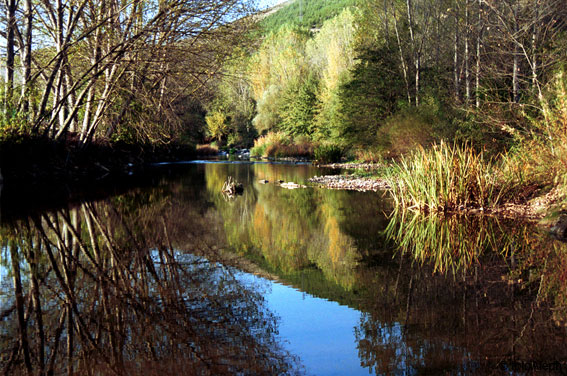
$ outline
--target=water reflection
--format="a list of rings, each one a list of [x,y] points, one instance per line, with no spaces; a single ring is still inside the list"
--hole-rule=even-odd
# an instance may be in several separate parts
[[[240,201],[226,205],[214,198],[226,175],[239,174],[229,166],[224,169],[207,170],[207,187],[223,221],[229,247],[252,258],[290,284],[317,296],[337,301],[362,311],[360,322],[354,329],[361,365],[377,374],[458,372],[463,373],[493,373],[514,362],[552,364],[559,361],[567,372],[566,332],[564,324],[566,281],[564,277],[567,248],[530,225],[483,216],[467,217],[434,217],[395,212],[389,217],[383,214],[390,212],[387,201],[377,194],[316,190],[285,191],[275,186],[258,184],[242,171],[239,179],[251,182]],[[264,165],[261,170],[254,170],[256,179],[276,180],[283,172]]]
[[[165,177],[152,187],[136,190],[107,199],[21,219],[1,227],[2,235],[0,365],[2,372],[26,373],[29,368],[40,373],[206,373],[279,374],[303,372],[300,360],[309,365],[308,372],[323,371],[304,353],[291,354],[285,349],[301,349],[284,341],[302,340],[326,351],[328,337],[304,338],[298,329],[293,339],[279,335],[280,322],[292,326],[280,307],[307,304],[312,317],[343,314],[353,320],[352,329],[338,332],[331,320],[315,319],[307,323],[292,315],[298,327],[314,328],[306,333],[334,333],[335,344],[359,355],[355,365],[334,365],[338,373],[352,373],[355,367],[363,374],[494,373],[516,362],[560,363],[567,372],[566,320],[567,316],[567,247],[528,225],[485,217],[428,217],[394,213],[381,194],[311,189],[286,190],[272,182],[281,180],[302,183],[320,171],[310,166],[205,164],[182,167],[182,172]],[[220,190],[229,175],[245,185],[243,195],[225,201]],[[283,283],[276,285],[263,278],[240,278],[232,266]],[[302,301],[289,286],[311,296]],[[276,303],[272,288],[283,298]]]
[[[173,244],[189,240],[201,230],[199,225],[194,233],[191,222],[173,223],[180,215],[169,199],[154,193],[139,197],[118,197],[108,202],[83,204],[75,209],[44,214],[20,221],[2,231],[2,265],[12,281],[11,285],[3,277],[1,301],[2,326],[0,348],[0,366],[3,373],[74,374],[208,374],[231,373],[254,374],[291,373],[295,370],[294,358],[283,351],[274,339],[277,329],[276,317],[265,307],[263,295],[266,286],[240,282],[233,270],[215,262],[215,255],[211,252],[209,260],[178,252]],[[137,204],[144,202],[144,210],[131,210],[133,198]]]
[[[441,370],[463,373],[492,373],[503,369],[514,371],[530,364],[549,365],[567,371],[565,296],[566,292],[565,267],[566,244],[550,240],[548,235],[527,224],[487,217],[427,216],[394,212],[385,234],[391,240],[398,251],[399,273],[396,279],[396,289],[382,306],[377,305],[369,309],[356,332],[361,345],[361,357],[381,372],[394,367],[391,356],[376,358],[384,349],[392,354],[404,354],[404,358],[396,362],[418,372],[437,372]],[[393,310],[398,313],[397,317],[384,319],[381,313]]]

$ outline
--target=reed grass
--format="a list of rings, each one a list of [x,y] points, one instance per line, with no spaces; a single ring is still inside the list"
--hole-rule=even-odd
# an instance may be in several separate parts
[[[390,172],[390,184],[392,188],[392,196],[397,206],[404,208],[430,212],[441,212],[466,209],[471,207],[482,208],[498,205],[502,190],[497,183],[497,175],[494,163],[485,159],[482,153],[478,153],[470,146],[449,145],[442,142],[426,150],[421,147],[416,151],[408,156],[402,157]]]

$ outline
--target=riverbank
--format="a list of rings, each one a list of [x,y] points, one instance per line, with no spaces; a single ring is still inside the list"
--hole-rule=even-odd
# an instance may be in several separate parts
[[[555,190],[541,196],[537,197],[524,203],[507,203],[490,208],[481,208],[465,207],[457,208],[450,212],[493,215],[509,218],[519,219],[538,222],[544,219],[549,213],[550,208],[559,202],[560,193]],[[387,179],[375,177],[361,177],[355,174],[349,174],[345,175],[335,175],[315,176],[308,181],[319,187],[329,189],[338,189],[364,191],[382,191],[391,189],[391,186]],[[552,227],[553,223],[546,223],[545,226]],[[348,168],[343,165],[342,168]]]
[[[487,208],[479,207],[463,206],[450,209],[447,213],[461,213],[475,215],[487,215],[532,222],[549,229],[556,225],[555,215],[562,209],[561,204],[562,193],[556,188],[531,198],[512,202],[506,202]],[[389,179],[380,176],[379,169],[385,168],[383,164],[369,163],[357,163],[349,162],[317,165],[318,167],[337,168],[355,171],[355,172],[342,175],[315,176],[308,181],[320,187],[330,189],[339,189],[365,191],[383,191],[392,189]],[[371,176],[365,176],[368,172]]]
[[[189,146],[181,145],[156,146],[152,145],[135,145],[122,143],[100,142],[95,142],[84,147],[76,140],[54,141],[39,137],[37,138],[28,138],[0,144],[0,166],[3,176],[5,185],[15,185],[24,184],[41,185],[54,182],[59,183],[96,182],[109,177],[128,176],[144,170],[152,163],[159,161],[166,161],[195,158],[195,149]]]
[[[2,221],[18,216],[22,213],[32,213],[38,210],[46,210],[86,199],[91,200],[107,197],[110,192],[116,193],[156,183],[151,164],[158,161],[168,161],[195,158],[194,149],[186,146],[151,147],[105,142],[96,142],[84,148],[72,140],[57,142],[43,138],[26,138],[0,144],[0,170],[3,177],[0,194],[2,211],[1,216]]]

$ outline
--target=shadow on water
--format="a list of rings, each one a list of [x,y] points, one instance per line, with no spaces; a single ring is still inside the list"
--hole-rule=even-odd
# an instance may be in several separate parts
[[[4,373],[126,373],[279,374],[303,372],[299,354],[290,354],[278,333],[280,320],[266,300],[273,282],[260,278],[243,280],[235,267],[274,280],[317,298],[318,314],[322,318],[333,300],[360,313],[347,338],[337,338],[341,346],[356,351],[361,374],[479,373],[522,372],[538,366],[567,372],[567,246],[526,224],[485,217],[435,217],[392,212],[388,199],[379,194],[315,189],[287,190],[272,182],[281,180],[302,183],[320,171],[311,166],[204,164],[183,166],[185,172],[155,178],[155,184],[101,200],[81,203],[72,207],[24,216],[1,226],[0,307],[0,371]],[[229,175],[245,185],[243,195],[228,199],[219,191]],[[324,349],[327,345],[309,337],[309,342]]]

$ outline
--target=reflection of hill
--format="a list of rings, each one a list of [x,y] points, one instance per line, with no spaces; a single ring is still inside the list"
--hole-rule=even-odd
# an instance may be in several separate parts
[[[291,275],[300,270],[316,268],[321,270],[326,279],[348,290],[352,289],[354,285],[353,271],[362,255],[359,251],[353,238],[344,232],[343,227],[358,228],[370,228],[361,224],[373,223],[384,224],[383,215],[375,211],[380,207],[380,198],[376,195],[353,192],[310,189],[286,190],[272,184],[263,185],[256,182],[260,179],[273,180],[297,180],[299,176],[292,176],[292,168],[276,165],[264,165],[256,166],[253,171],[247,168],[246,174],[233,170],[234,177],[248,182],[243,196],[238,198],[233,202],[226,202],[217,194],[219,185],[231,174],[230,166],[217,166],[209,165],[207,172],[207,186],[219,212],[223,220],[229,246],[241,254],[254,254],[263,258],[269,269],[285,275]],[[305,180],[309,177],[309,170],[307,166],[297,170],[304,174],[298,179]],[[376,232],[365,236],[375,238],[379,230],[375,226]],[[361,202],[357,209],[353,210],[354,202]]]

